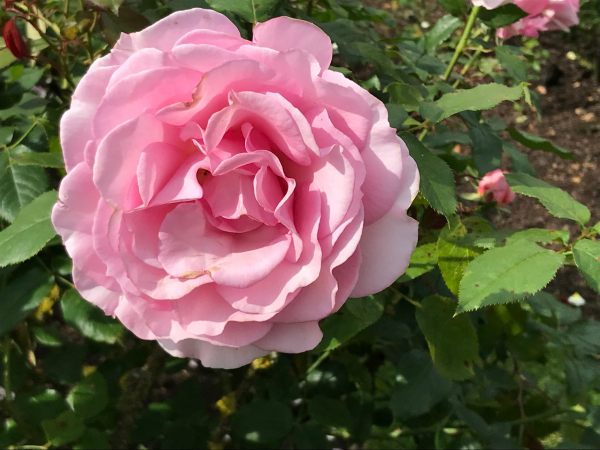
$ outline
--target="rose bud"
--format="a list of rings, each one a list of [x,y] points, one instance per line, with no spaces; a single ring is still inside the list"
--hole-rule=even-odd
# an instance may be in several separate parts
[[[14,19],[9,19],[5,24],[3,28],[3,37],[6,46],[15,57],[19,59],[26,58],[29,56],[29,50],[27,45],[23,39],[18,28],[17,27]]]
[[[478,194],[487,201],[494,201],[500,204],[509,204],[515,199],[515,195],[508,184],[504,176],[504,171],[497,169],[486,174],[479,183],[478,188]]]

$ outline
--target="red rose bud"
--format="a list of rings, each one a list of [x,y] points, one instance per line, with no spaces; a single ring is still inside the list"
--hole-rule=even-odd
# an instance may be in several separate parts
[[[15,57],[19,59],[29,57],[29,50],[18,29],[14,20],[15,19],[10,19],[4,25],[2,34],[5,42],[6,47],[8,48]]]
[[[6,9],[10,8],[14,4],[14,0],[5,0],[4,3]]]

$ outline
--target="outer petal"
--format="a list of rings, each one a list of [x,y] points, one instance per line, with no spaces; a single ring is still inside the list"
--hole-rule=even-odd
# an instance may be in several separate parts
[[[215,345],[202,341],[189,339],[175,343],[171,340],[159,340],[159,344],[169,353],[174,356],[181,357],[196,358],[200,360],[203,366],[210,368],[234,369],[245,365],[257,358],[268,354],[269,352],[252,345],[244,347],[238,348],[227,347]]]
[[[239,32],[236,26],[224,15],[212,10],[197,8],[176,12],[157,22],[142,31],[130,35],[130,44],[133,49],[152,48],[157,48],[164,51],[170,50],[173,46],[181,37],[190,32],[199,29],[204,29],[219,32],[237,37],[239,37]]]
[[[73,95],[70,109],[62,116],[60,124],[60,138],[67,171],[71,170],[84,159],[84,150],[88,142],[93,139],[92,126],[93,118],[104,93],[107,85],[116,67],[112,66],[100,66],[102,58],[94,63],[79,84]]]
[[[326,70],[331,63],[333,53],[331,40],[328,35],[312,23],[287,17],[279,17],[256,25],[253,31],[253,42],[260,46],[271,48],[282,52],[293,49],[298,49],[303,50],[315,56],[320,65],[322,70]]]
[[[267,335],[254,343],[254,345],[265,350],[292,353],[298,353],[310,350],[316,347],[321,340],[323,336],[317,321],[313,322],[284,323],[275,324]]]
[[[407,209],[418,190],[419,178],[415,163],[410,157],[403,161],[405,165],[402,178],[403,184],[400,191],[401,193],[391,210],[382,218],[376,222],[365,227],[360,245],[362,260],[358,281],[350,297],[360,297],[381,291],[393,283],[407,268],[409,260],[418,240],[418,222],[405,214]]]

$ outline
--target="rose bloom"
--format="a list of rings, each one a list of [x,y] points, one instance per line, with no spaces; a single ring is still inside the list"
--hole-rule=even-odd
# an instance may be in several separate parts
[[[508,3],[513,3],[527,13],[527,16],[513,24],[498,30],[498,36],[505,39],[509,38],[516,35],[522,35],[528,37],[537,37],[540,32],[555,30],[561,30],[565,31],[579,23],[578,15],[580,6],[580,0],[472,0],[474,5],[478,6],[482,6],[488,9],[494,9]]]
[[[515,195],[506,181],[503,170],[497,169],[487,173],[480,181],[478,187],[478,194],[487,201],[494,201],[500,205],[508,204],[514,201]]]
[[[579,20],[578,16],[580,4],[579,0],[515,0],[515,4],[529,14],[528,16],[511,25],[498,30],[498,36],[505,39],[516,35],[522,35],[528,37],[537,37],[540,32],[555,30],[560,30],[567,31],[569,28],[578,24]]]
[[[314,348],[323,337],[317,322],[338,310],[350,296],[361,297],[383,290],[405,271],[417,240],[417,222],[405,214],[418,190],[418,171],[403,142],[389,125],[385,105],[356,84],[328,68],[333,54],[330,38],[312,23],[281,17],[254,26],[253,41],[242,39],[236,27],[223,15],[210,10],[194,9],[173,14],[138,33],[122,35],[110,54],[94,62],[77,87],[70,108],[61,119],[61,139],[67,171],[51,218],[73,260],[73,281],[83,297],[116,318],[140,338],[156,340],[172,355],[198,358],[207,367],[235,368],[273,351],[296,353]]]

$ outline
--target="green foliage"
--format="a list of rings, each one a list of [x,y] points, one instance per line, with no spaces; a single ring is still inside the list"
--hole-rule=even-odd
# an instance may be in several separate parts
[[[332,316],[324,321],[321,325],[324,335],[323,339],[315,351],[329,351],[333,350],[379,319],[383,311],[383,306],[381,300],[372,298],[368,298],[350,299],[340,313]]]
[[[510,128],[509,132],[512,138],[518,142],[531,149],[540,150],[556,154],[565,159],[572,159],[573,157],[572,153],[568,150],[555,144],[548,140],[514,128]]]
[[[496,41],[494,29],[518,21],[525,13],[512,4],[474,15],[471,2],[463,0],[367,2],[355,0],[93,0],[86,2],[50,0],[43,2],[16,2],[26,37],[33,54],[29,60],[16,60],[0,42],[0,399],[0,448],[251,448],[438,448],[600,448],[600,327],[595,310],[600,292],[600,224],[589,226],[591,211],[564,191],[538,178],[528,155],[574,159],[575,153],[527,131],[533,117],[544,123],[544,112],[527,84],[538,77],[544,51],[536,40]],[[175,10],[207,6],[228,14],[248,39],[254,24],[282,14],[308,20],[325,30],[334,42],[334,67],[385,103],[391,122],[407,145],[421,172],[420,193],[408,213],[420,222],[418,245],[405,274],[388,290],[365,298],[348,300],[337,313],[320,322],[324,337],[318,348],[300,355],[271,354],[244,368],[229,371],[206,369],[191,361],[168,356],[157,343],[139,340],[97,307],[84,300],[74,288],[70,261],[50,225],[50,212],[64,168],[58,135],[59,119],[68,106],[76,84],[92,62],[108,52],[120,33],[136,31]],[[480,176],[509,162],[511,173],[505,175],[514,192],[537,199],[565,225],[520,229],[509,219],[513,206],[496,207],[475,194]],[[563,266],[575,267],[592,290],[584,293],[589,310],[561,302],[545,288]],[[595,2],[582,4],[585,30],[590,27]],[[463,33],[469,16],[474,27],[468,36]],[[1,21],[15,12],[9,9],[0,14]]]
[[[519,86],[511,87],[495,83],[483,84],[470,89],[463,89],[443,95],[440,99],[436,100],[432,105],[433,112],[430,113],[430,119],[434,122],[439,122],[461,112],[468,111],[478,111],[491,109],[505,101],[515,101],[522,98],[525,87],[520,85]]]
[[[588,208],[576,200],[566,192],[543,181],[526,174],[513,173],[505,175],[513,191],[517,193],[532,197],[538,199],[551,214],[557,217],[574,220],[583,225],[589,222],[591,214]]]
[[[11,152],[4,151],[0,153],[0,218],[12,222],[15,218],[19,210],[48,189],[47,177],[42,168],[33,166],[28,166],[13,164],[11,160]]]
[[[74,386],[69,392],[66,399],[69,405],[78,416],[84,419],[96,416],[108,405],[108,395],[106,383],[102,375],[97,372],[95,372],[86,377]]]
[[[79,330],[82,335],[94,341],[113,344],[119,339],[123,332],[123,329],[119,323],[108,317],[98,308],[83,300],[76,290],[70,289],[63,294],[61,301],[61,308],[65,321]]]
[[[574,255],[577,266],[584,276],[590,286],[598,293],[600,293],[600,242],[589,240],[591,239],[582,239],[575,244],[573,248]]]
[[[468,230],[467,226],[458,220],[452,222],[440,232],[437,243],[438,257],[438,266],[447,287],[454,295],[458,296],[460,282],[469,263],[477,256],[481,254],[481,250],[473,246],[468,245],[463,239],[467,236]],[[489,226],[485,222],[476,220],[469,220],[467,224],[480,231],[485,231],[489,230]]]
[[[218,11],[236,14],[246,21],[252,23],[261,22],[271,17],[272,12],[279,2],[279,0],[206,0],[210,7]]]
[[[564,261],[563,255],[543,248],[528,241],[519,241],[510,245],[491,249],[473,260],[467,267],[460,283],[459,302],[457,312],[470,311],[486,306],[507,303],[524,298],[541,290],[552,280]]]
[[[473,365],[479,358],[479,351],[476,331],[469,317],[464,314],[454,318],[454,312],[456,308],[456,303],[453,299],[437,296],[432,296],[423,300],[420,308],[416,308],[416,319],[427,341],[434,365],[439,372],[446,377],[453,380],[460,380],[469,378],[474,375]]]
[[[413,136],[407,133],[402,136],[409,148],[410,153],[416,162],[420,172],[422,175],[420,187],[421,192],[427,200],[432,208],[448,217],[452,215],[456,211],[457,205],[454,178],[452,171],[444,161],[436,156],[423,144]]]
[[[50,221],[50,213],[53,206],[57,199],[57,195],[56,191],[51,191],[43,194],[34,200],[21,210],[12,224],[0,232],[0,267],[21,262],[30,258],[43,249],[50,239],[54,237],[56,233]]]
[[[528,15],[515,4],[506,4],[494,9],[488,10],[483,7],[479,14],[482,21],[492,28],[500,28],[511,24]]]

